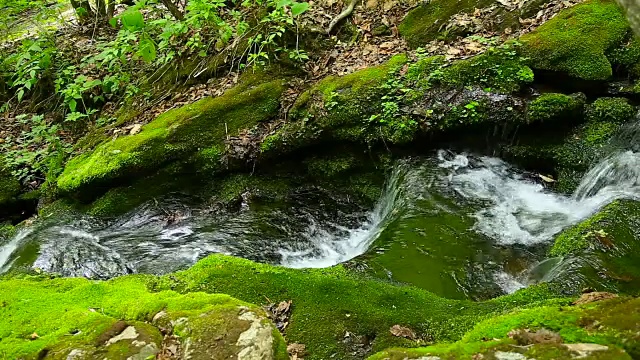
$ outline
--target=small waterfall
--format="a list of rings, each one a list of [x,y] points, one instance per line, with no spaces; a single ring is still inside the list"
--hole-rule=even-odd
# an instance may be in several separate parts
[[[293,268],[320,268],[332,266],[349,260],[366,252],[372,243],[383,229],[386,223],[394,213],[395,209],[403,202],[405,190],[403,186],[408,172],[407,164],[401,164],[393,169],[385,187],[374,209],[367,215],[367,219],[361,226],[351,229],[344,229],[344,236],[338,236],[334,233],[323,231],[318,232],[315,228],[307,232],[311,241],[297,247],[285,247],[279,252],[282,256],[281,265]]]
[[[7,271],[11,265],[10,261],[11,257],[14,253],[19,247],[22,242],[33,230],[31,229],[23,229],[18,231],[18,232],[9,242],[4,245],[0,247],[0,273]]]

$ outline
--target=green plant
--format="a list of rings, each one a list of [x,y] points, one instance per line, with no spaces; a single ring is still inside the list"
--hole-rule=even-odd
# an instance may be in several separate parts
[[[6,166],[13,172],[11,173],[24,183],[29,183],[33,182],[40,183],[44,181],[44,177],[47,173],[52,159],[66,155],[70,148],[61,140],[58,134],[59,129],[58,125],[48,123],[42,115],[35,115],[29,116],[24,114],[18,116],[17,120],[29,129],[23,131],[16,137],[8,136],[0,146]]]

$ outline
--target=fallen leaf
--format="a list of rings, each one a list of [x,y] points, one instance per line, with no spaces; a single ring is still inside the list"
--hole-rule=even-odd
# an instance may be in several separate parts
[[[134,124],[131,129],[129,133],[130,135],[134,135],[140,132],[142,125],[143,124]]]
[[[406,338],[411,340],[415,340],[416,339],[416,335],[415,334],[410,328],[399,325],[395,325],[390,328],[390,333],[395,336],[397,337],[401,337]]]
[[[573,304],[576,305],[586,304],[589,303],[604,300],[615,298],[619,297],[617,296],[619,295],[607,292],[589,292],[591,293],[586,293],[581,295],[580,298],[576,300]]]
[[[293,344],[289,344],[287,347],[287,351],[291,359],[302,359],[306,352],[306,347],[304,344],[294,343]]]
[[[31,334],[30,337],[31,340],[35,340],[39,338],[40,336],[35,332]]]

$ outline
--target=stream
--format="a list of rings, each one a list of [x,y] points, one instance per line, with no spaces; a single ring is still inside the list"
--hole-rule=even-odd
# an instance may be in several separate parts
[[[633,148],[638,142],[639,126],[635,125],[622,131],[606,151],[606,155],[590,169],[573,195],[567,196],[549,191],[533,174],[526,173],[497,158],[441,150],[431,156],[411,157],[397,160],[375,207],[371,210],[320,188],[295,189],[284,201],[271,201],[244,199],[238,211],[215,211],[201,206],[196,199],[178,195],[147,203],[118,219],[107,221],[76,213],[57,214],[40,218],[0,244],[0,271],[26,266],[63,275],[105,279],[129,273],[167,273],[186,268],[209,254],[221,253],[294,268],[323,268],[346,262],[377,277],[421,287],[450,298],[485,298],[512,292],[533,282],[549,280],[551,270],[540,271],[555,234],[588,217],[616,198],[636,198],[640,193],[640,149]]]

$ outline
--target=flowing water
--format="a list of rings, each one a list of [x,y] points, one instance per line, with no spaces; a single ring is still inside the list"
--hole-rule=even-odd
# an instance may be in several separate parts
[[[514,291],[533,281],[544,281],[571,264],[552,259],[545,260],[545,254],[554,236],[565,228],[586,218],[616,198],[634,198],[640,195],[640,151],[636,147],[640,127],[634,126],[624,130],[607,151],[608,155],[592,167],[572,197],[551,192],[530,174],[525,173],[494,157],[440,151],[433,156],[407,158],[397,161],[376,206],[371,211],[344,197],[319,188],[294,189],[285,200],[245,199],[237,212],[201,207],[198,201],[182,196],[169,197],[159,202],[150,202],[116,220],[106,221],[79,214],[67,213],[41,218],[0,246],[0,270],[5,271],[11,267],[28,266],[69,276],[104,278],[136,272],[161,274],[186,268],[210,253],[223,253],[294,268],[325,267],[348,261],[377,276],[422,287],[451,298],[484,298]]]

